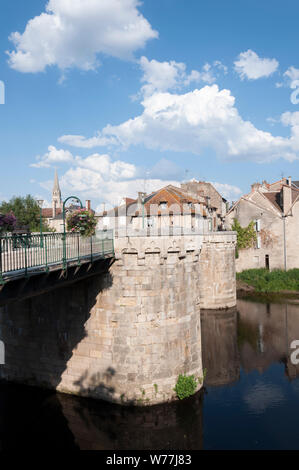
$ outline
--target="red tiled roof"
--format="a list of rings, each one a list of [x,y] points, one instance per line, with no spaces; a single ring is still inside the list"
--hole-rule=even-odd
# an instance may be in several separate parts
[[[144,206],[147,213],[150,214],[151,205],[156,205],[159,207],[159,203],[165,202],[170,210],[170,214],[178,214],[183,212],[184,206],[186,204],[190,204],[190,212],[195,213],[195,204],[201,204],[201,206],[207,206],[206,201],[205,203],[202,195],[198,195],[198,198],[190,196],[187,192],[179,188],[170,185],[148,195],[145,195],[145,201]],[[130,215],[140,216],[140,212],[137,207],[138,199],[125,198],[125,204],[122,205],[111,210],[102,212],[99,216],[112,216],[117,217],[119,214],[124,215],[130,206],[136,205],[136,211]],[[168,211],[164,210],[160,207],[156,215],[161,215],[168,214]]]
[[[46,208],[42,209],[42,217],[47,218],[52,218],[53,216],[53,209],[51,208]],[[58,208],[56,210],[56,215],[58,215],[62,213],[62,210]]]

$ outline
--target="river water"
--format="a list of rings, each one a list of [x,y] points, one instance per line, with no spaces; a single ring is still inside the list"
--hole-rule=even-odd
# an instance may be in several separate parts
[[[0,448],[5,450],[22,449],[101,449],[105,450],[144,449],[182,450],[201,449],[299,449],[299,366],[291,363],[291,342],[299,338],[299,305],[293,301],[271,304],[258,301],[239,300],[237,309],[226,311],[202,311],[202,338],[203,364],[206,369],[205,388],[193,397],[178,403],[139,409],[121,407],[94,400],[84,399],[21,386],[0,384]]]

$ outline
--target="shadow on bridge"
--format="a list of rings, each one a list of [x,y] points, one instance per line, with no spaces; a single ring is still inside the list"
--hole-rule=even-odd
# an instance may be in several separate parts
[[[86,336],[86,325],[96,304],[98,296],[112,285],[112,277],[109,271],[108,263],[103,273],[45,293],[17,302],[12,302],[0,308],[0,337],[5,345],[5,365],[0,367],[0,378],[5,381],[53,389],[58,387],[64,374],[70,382],[74,383],[80,380],[81,374],[84,369],[85,356],[77,356],[78,370],[76,370],[76,363],[72,370],[72,374],[68,378],[67,364],[73,356],[74,351]],[[103,384],[94,381],[92,386],[101,389]],[[110,389],[108,394],[113,394],[114,390]],[[114,372],[110,369],[107,374]]]

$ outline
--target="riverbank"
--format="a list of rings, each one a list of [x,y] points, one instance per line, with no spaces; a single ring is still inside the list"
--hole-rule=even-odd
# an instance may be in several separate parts
[[[287,271],[277,270],[269,271],[265,269],[250,269],[237,274],[237,296],[240,298],[251,296],[257,296],[261,299],[265,298],[272,301],[276,301],[280,298],[299,298],[299,269],[295,269]]]

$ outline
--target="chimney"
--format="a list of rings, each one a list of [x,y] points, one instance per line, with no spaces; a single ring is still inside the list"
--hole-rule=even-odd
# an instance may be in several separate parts
[[[261,184],[259,183],[253,183],[251,186],[251,192],[253,192],[257,190],[261,187]]]
[[[292,184],[292,179],[290,175],[288,178],[288,185],[291,186]]]
[[[90,200],[86,200],[86,210],[90,211],[91,209],[91,201]]]
[[[283,191],[283,212],[285,216],[288,212],[292,204],[292,190],[290,185],[284,185],[282,189]]]

